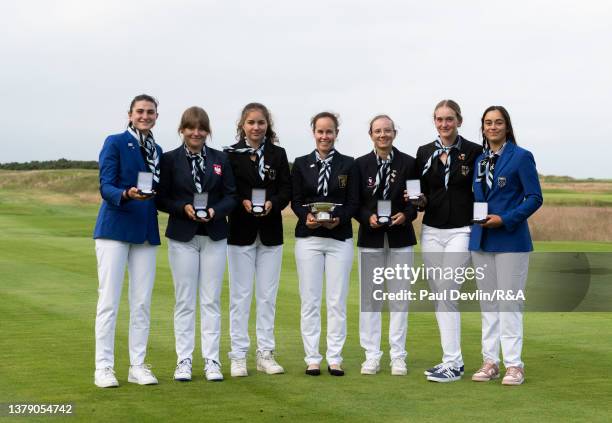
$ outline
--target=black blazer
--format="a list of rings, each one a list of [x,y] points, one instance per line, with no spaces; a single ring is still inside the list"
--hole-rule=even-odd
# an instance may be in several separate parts
[[[384,248],[384,234],[387,233],[389,248],[397,248],[415,245],[416,241],[415,233],[411,222],[417,217],[417,210],[411,203],[404,201],[405,180],[410,179],[416,179],[416,163],[414,158],[393,148],[394,158],[391,164],[391,172],[396,171],[396,176],[392,178],[390,190],[390,199],[392,203],[392,215],[402,211],[406,217],[405,223],[397,226],[385,226],[376,229],[370,228],[369,217],[377,212],[377,202],[379,198],[379,193],[373,194],[377,171],[376,155],[373,151],[356,159],[352,175],[358,186],[360,207],[355,216],[359,223],[358,247],[371,248]]]
[[[438,157],[432,162],[431,167],[424,176],[420,176],[422,193],[427,197],[427,204],[424,211],[423,223],[429,226],[442,229],[456,228],[471,225],[474,198],[472,190],[472,183],[475,166],[475,160],[482,151],[482,146],[461,138],[461,149],[451,149],[451,162],[448,189],[444,186],[444,166]],[[421,175],[426,162],[436,149],[434,141],[418,148],[416,159],[419,175]]]
[[[337,239],[342,241],[352,237],[352,229],[351,220],[358,208],[358,185],[352,181],[350,173],[355,160],[351,157],[343,155],[336,151],[331,161],[331,169],[327,196],[317,194],[319,170],[316,159],[316,154],[314,151],[308,155],[296,158],[292,170],[292,177],[293,193],[291,203],[291,208],[298,217],[295,233],[295,237],[305,237],[314,236]],[[311,211],[302,205],[315,202],[331,202],[343,205],[334,209],[333,215],[340,218],[340,223],[332,230],[322,227],[310,230],[305,224],[307,214]]]
[[[188,242],[196,235],[199,225],[204,225],[209,237],[215,241],[227,238],[228,231],[226,217],[237,204],[233,173],[226,154],[220,151],[205,146],[206,164],[202,190],[208,193],[208,206],[216,211],[214,217],[209,223],[197,222],[189,219],[184,211],[184,205],[193,203],[193,196],[196,190],[191,171],[191,166],[182,145],[177,149],[164,153],[160,161],[160,182],[155,200],[158,209],[169,214],[169,218],[165,236],[171,239],[183,242]]]
[[[289,166],[285,150],[267,140],[264,149],[264,163],[266,170],[264,181],[259,177],[256,162],[252,161],[248,154],[228,153],[233,172],[236,179],[238,201],[238,205],[229,216],[229,227],[228,244],[235,245],[249,245],[255,242],[258,233],[262,244],[268,246],[283,245],[283,232],[281,211],[288,205],[291,197],[291,186]],[[272,202],[272,208],[268,215],[259,217],[247,212],[241,204],[244,199],[251,199],[251,188],[266,188],[266,199]],[[236,148],[247,148],[246,142],[242,140],[232,146]]]

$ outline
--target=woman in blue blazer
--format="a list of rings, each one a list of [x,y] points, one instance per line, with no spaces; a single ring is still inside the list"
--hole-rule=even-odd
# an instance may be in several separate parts
[[[470,238],[470,249],[474,266],[484,269],[485,278],[477,279],[478,289],[487,294],[494,294],[499,290],[512,293],[518,299],[498,301],[485,299],[481,301],[482,321],[482,338],[483,366],[471,377],[475,381],[488,381],[499,377],[500,344],[506,370],[502,385],[521,385],[524,381],[524,364],[521,359],[523,333],[521,296],[524,291],[528,270],[529,252],[533,250],[527,220],[541,205],[543,200],[534,158],[530,152],[517,146],[509,114],[503,106],[491,106],[485,110],[481,122],[484,152],[477,158],[473,189],[476,202],[486,202],[488,206],[487,222],[473,226]]]
[[[176,302],[174,313],[174,325],[177,359],[177,365],[173,379],[180,381],[191,380],[195,333],[196,301],[199,292],[200,297],[202,354],[205,364],[205,375],[208,381],[223,381],[219,356],[220,327],[221,323],[220,298],[225,267],[228,231],[226,217],[236,204],[234,177],[226,154],[207,146],[205,140],[211,133],[209,117],[201,107],[191,107],[183,113],[178,130],[184,142],[178,148],[163,155],[161,161],[162,176],[156,200],[159,210],[169,213],[167,229],[169,263],[174,282]],[[194,208],[194,193],[207,193],[207,216],[198,217]]]
[[[129,272],[129,292],[130,314],[129,343],[130,367],[127,381],[142,385],[157,384],[157,380],[144,362],[149,331],[151,295],[155,277],[156,250],[160,242],[156,207],[150,195],[143,195],[136,186],[139,172],[152,172],[154,190],[160,178],[159,158],[163,150],[156,144],[151,131],[158,116],[156,99],[144,94],[133,98],[128,114],[129,122],[127,130],[121,134],[112,135],[107,138],[99,155],[100,192],[103,200],[99,212],[94,232],[95,246],[98,266],[99,294],[95,327],[96,345],[96,369],[93,382],[100,387],[117,387],[118,383],[114,373],[114,334],[126,264]]]

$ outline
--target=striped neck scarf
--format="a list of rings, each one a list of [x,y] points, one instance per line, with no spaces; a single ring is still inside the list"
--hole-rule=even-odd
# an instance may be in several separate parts
[[[445,189],[448,189],[448,185],[450,174],[451,159],[452,157],[451,155],[452,149],[457,149],[458,152],[461,147],[461,137],[458,136],[456,142],[449,146],[445,146],[442,142],[439,136],[435,142],[436,149],[429,158],[426,163],[422,172],[422,176],[426,174],[429,170],[431,168],[432,162],[442,154],[445,153],[447,154],[444,170],[445,185]]]
[[[393,150],[390,151],[388,156],[386,160],[381,158],[374,149],[374,154],[376,155],[377,165],[378,166],[377,171],[375,184],[373,194],[377,192],[381,186],[382,181],[384,180],[384,187],[382,193],[382,199],[388,201],[389,197],[391,178],[391,172],[390,168],[393,160],[394,154]]]
[[[262,181],[263,181],[265,177],[264,164],[264,151],[266,140],[265,138],[257,149],[251,147],[235,148],[231,146],[227,146],[223,147],[223,151],[229,153],[240,154],[257,155],[256,163],[257,161],[258,174]]]
[[[319,195],[328,196],[328,186],[330,177],[331,169],[331,162],[333,158],[335,151],[333,148],[328,154],[325,159],[321,159],[319,153],[316,149],[315,152],[317,163],[320,167],[319,172],[317,188],[317,194]]]
[[[482,185],[483,192],[486,192],[484,184],[482,184],[482,180],[486,180],[486,186],[489,191],[492,189],[493,185],[495,164],[500,156],[507,143],[505,142],[500,149],[496,152],[492,152],[488,146],[484,150],[485,157],[479,162],[479,166],[477,178]]]
[[[159,164],[159,158],[156,147],[155,141],[151,132],[146,135],[134,127],[130,121],[127,130],[138,142],[140,147],[144,149],[146,158],[146,164],[153,175],[153,179],[155,183],[159,182],[160,171]]]
[[[202,180],[200,175],[204,175],[205,173],[206,166],[205,162],[206,156],[205,148],[202,148],[201,152],[197,153],[191,152],[184,144],[186,155],[191,165],[191,170],[193,179],[196,189],[197,193],[202,193]]]

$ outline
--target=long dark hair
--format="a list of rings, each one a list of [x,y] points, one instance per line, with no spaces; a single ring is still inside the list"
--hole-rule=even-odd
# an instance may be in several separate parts
[[[236,140],[240,141],[246,138],[245,132],[242,128],[246,120],[246,118],[249,112],[256,110],[260,111],[264,116],[267,122],[267,129],[265,135],[266,140],[273,143],[278,143],[278,138],[276,134],[273,129],[273,122],[269,111],[264,104],[253,102],[246,105],[241,112],[241,116],[237,124],[237,131]]]
[[[488,141],[484,133],[484,122],[486,114],[491,111],[499,111],[504,119],[506,124],[506,137],[507,141],[512,143],[517,144],[509,114],[505,107],[501,106],[489,106],[484,112],[481,119],[481,133],[483,141],[483,149],[488,149]]]

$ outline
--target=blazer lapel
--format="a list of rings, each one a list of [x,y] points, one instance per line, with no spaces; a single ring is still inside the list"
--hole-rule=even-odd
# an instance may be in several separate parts
[[[204,147],[206,155],[205,164],[206,162],[203,185],[203,190],[208,192],[211,186],[212,178],[213,167],[216,157],[209,148],[205,145]]]
[[[515,150],[515,145],[512,143],[507,143],[502,153],[499,157],[495,165],[493,176],[493,184],[492,188],[488,191],[486,195],[487,199],[495,192],[500,188],[499,183],[499,176],[504,177],[503,171],[507,164],[510,163]],[[486,181],[481,182],[486,184]]]
[[[148,169],[143,158],[138,140],[132,136],[130,132],[126,130],[124,134],[125,134],[127,147],[130,152],[133,159],[138,165],[138,171],[148,171]]]

